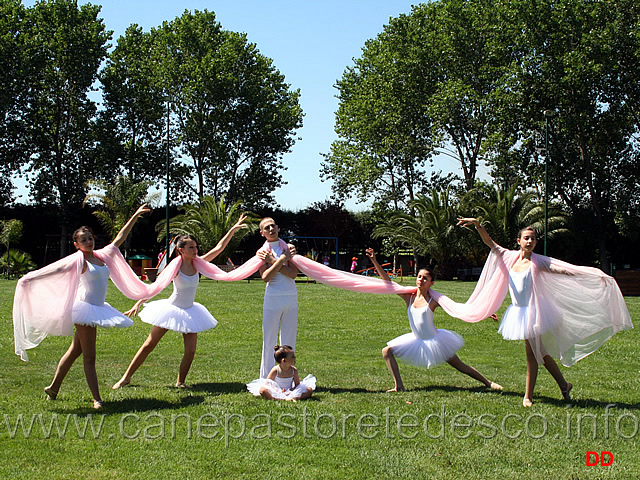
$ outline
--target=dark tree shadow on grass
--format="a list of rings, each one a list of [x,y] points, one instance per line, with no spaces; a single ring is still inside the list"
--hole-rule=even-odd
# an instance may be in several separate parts
[[[212,395],[216,395],[248,392],[246,384],[237,382],[228,382],[226,383],[197,383],[190,386],[189,390],[197,392],[205,392]]]
[[[174,402],[152,398],[137,398],[135,397],[109,401],[105,401],[103,408],[99,410],[95,410],[89,406],[70,410],[62,408],[55,408],[53,411],[60,414],[74,414],[83,416],[88,414],[103,415],[112,415],[126,413],[144,412],[162,410],[176,410],[203,403],[206,397],[202,396],[196,396],[190,395],[178,399]]]

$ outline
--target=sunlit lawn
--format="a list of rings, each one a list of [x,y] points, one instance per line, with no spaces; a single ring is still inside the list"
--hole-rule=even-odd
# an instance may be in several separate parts
[[[388,340],[409,331],[404,302],[396,297],[351,293],[316,284],[298,284],[300,303],[297,364],[302,376],[312,372],[318,379],[318,389],[311,400],[296,403],[270,402],[251,396],[243,385],[258,376],[261,342],[261,310],[264,285],[260,282],[219,283],[203,279],[197,297],[219,320],[218,328],[199,335],[198,353],[187,382],[192,387],[183,391],[173,387],[182,353],[182,336],[169,332],[133,379],[132,386],[116,391],[111,390],[150,329],[139,320],[128,330],[99,330],[97,367],[105,408],[100,414],[94,414],[80,361],[71,371],[56,402],[46,401],[42,388],[50,382],[58,360],[71,338],[52,337],[30,352],[30,363],[21,362],[13,353],[11,307],[15,282],[0,281],[0,414],[0,478],[94,479],[205,478],[336,478],[539,479],[635,478],[640,468],[638,457],[639,373],[637,329],[618,334],[594,354],[563,372],[574,385],[572,406],[565,405],[552,378],[541,369],[532,409],[521,407],[525,376],[524,343],[502,341],[494,321],[466,324],[437,311],[436,325],[458,331],[466,340],[459,357],[505,387],[504,393],[494,393],[446,365],[429,370],[400,365],[408,392],[399,394],[384,393],[393,383],[379,352]],[[473,283],[438,282],[435,288],[461,301],[469,296]],[[587,451],[613,453],[612,466],[585,466]],[[111,286],[107,300],[122,311],[132,303]],[[626,298],[633,320],[640,318],[640,298]]]

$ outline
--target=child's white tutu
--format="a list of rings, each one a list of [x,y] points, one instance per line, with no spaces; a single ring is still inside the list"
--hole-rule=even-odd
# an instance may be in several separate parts
[[[143,322],[170,330],[182,333],[197,333],[214,328],[217,324],[216,320],[204,306],[196,302],[189,308],[182,308],[174,305],[167,299],[162,299],[147,303],[139,314]]]
[[[248,391],[256,396],[260,396],[260,388],[264,386],[268,389],[272,396],[276,399],[284,400],[291,399],[297,399],[310,388],[314,392],[316,388],[316,377],[313,375],[308,375],[302,380],[301,380],[299,385],[293,389],[283,391],[276,382],[270,379],[257,379],[247,384]]]
[[[436,335],[430,338],[418,338],[413,332],[405,334],[390,340],[387,344],[392,350],[393,354],[409,364],[430,368],[445,362],[456,354],[459,349],[464,345],[464,341],[462,337],[455,332],[444,329],[438,329]]]
[[[82,301],[75,300],[72,311],[72,323],[86,326],[107,328],[112,327],[128,327],[133,325],[133,321],[124,315],[106,302],[101,305],[96,305]]]

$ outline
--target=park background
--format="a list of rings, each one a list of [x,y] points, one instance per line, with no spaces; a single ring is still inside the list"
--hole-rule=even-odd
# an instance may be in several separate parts
[[[477,216],[498,243],[511,248],[518,229],[533,223],[543,236],[537,250],[576,264],[596,266],[627,281],[622,291],[638,294],[640,177],[638,134],[640,103],[640,8],[635,1],[438,1],[412,6],[406,2],[244,2],[103,2],[103,7],[69,1],[26,2],[2,0],[0,54],[0,163],[1,267],[5,275],[2,310],[4,363],[2,409],[14,422],[17,414],[78,412],[85,419],[82,377],[67,386],[71,410],[34,400],[68,339],[52,339],[39,358],[24,366],[11,356],[11,300],[16,276],[72,252],[71,231],[88,223],[106,243],[143,200],[151,199],[154,212],[139,221],[123,253],[155,258],[165,244],[166,167],[169,163],[171,235],[185,228],[196,236],[202,251],[216,242],[242,211],[252,211],[251,222],[271,214],[303,253],[329,251],[332,265],[346,270],[355,255],[364,269],[363,248],[373,245],[395,272],[402,265],[404,277],[418,264],[433,263],[442,279],[442,290],[462,301],[470,294],[473,282],[448,282],[481,266],[487,252],[475,233],[455,227],[457,215]],[[584,389],[577,394],[580,413],[602,419],[608,404],[616,404],[624,433],[613,440],[598,429],[593,438],[564,442],[560,437],[495,442],[481,437],[450,439],[448,456],[435,447],[433,456],[423,458],[415,439],[390,444],[360,439],[354,455],[344,442],[310,442],[298,436],[276,444],[247,442],[233,457],[240,469],[227,476],[259,477],[261,460],[270,471],[282,472],[270,447],[300,450],[294,464],[303,467],[310,450],[321,449],[308,478],[319,478],[347,463],[371,467],[348,468],[342,477],[415,476],[450,478],[489,478],[492,473],[529,478],[625,478],[638,467],[631,454],[637,446],[636,360],[634,334],[626,331],[569,372]],[[313,409],[339,417],[347,403],[360,413],[383,412],[389,400],[382,392],[389,379],[377,352],[384,342],[407,329],[396,299],[371,302],[306,283],[303,310],[329,313],[309,321],[308,357],[302,365],[324,381]],[[176,351],[162,352],[147,384],[127,391],[108,414],[113,426],[128,412],[186,409],[194,401],[196,417],[219,407],[220,412],[262,412],[264,403],[249,403],[242,386],[253,372],[251,335],[257,336],[261,285],[251,282],[228,287],[207,283],[200,300],[238,326],[231,333],[219,327],[202,350],[213,352],[232,350],[242,359],[227,381],[219,363],[229,368],[226,356],[207,355],[195,377],[196,389],[184,396],[151,386],[173,360]],[[506,395],[495,397],[451,378],[446,367],[430,372],[408,369],[417,387],[398,403],[412,406],[427,393],[451,412],[490,413],[502,418],[517,407],[523,374],[513,372],[513,358],[522,358],[522,346],[495,341],[495,326],[488,323],[474,328],[444,319],[438,321],[470,339],[469,362],[491,373],[515,375]],[[6,474],[76,478],[80,463],[72,453],[79,444],[83,453],[105,445],[81,439],[71,445],[45,438],[40,452],[31,437],[16,443],[6,422],[2,440],[19,461],[2,463]],[[86,467],[85,476],[109,478],[144,475],[142,438],[123,471],[113,464],[134,439],[119,438],[114,452]],[[139,323],[125,334],[109,331],[105,362],[98,370],[112,377],[146,333]],[[218,259],[240,263],[252,256],[262,240],[251,228]],[[595,450],[615,452],[616,466],[607,470],[584,470],[584,453]],[[549,386],[540,385],[541,416],[564,418],[565,409]],[[172,444],[153,442],[165,476],[170,476]],[[43,466],[51,444],[68,452],[55,472]],[[193,471],[204,475],[205,466],[230,468],[230,463],[213,464],[201,444]],[[219,294],[248,304],[227,312]],[[109,299],[123,311],[129,304],[112,291]],[[633,319],[637,319],[636,297],[627,297]],[[128,405],[128,395],[141,395],[143,404]],[[336,343],[338,352],[327,362],[326,349]],[[388,328],[389,311],[398,321],[394,330]],[[358,373],[344,378],[344,365]],[[385,451],[395,460],[385,467]],[[434,413],[431,402],[420,414]],[[474,460],[478,471],[463,468]]]

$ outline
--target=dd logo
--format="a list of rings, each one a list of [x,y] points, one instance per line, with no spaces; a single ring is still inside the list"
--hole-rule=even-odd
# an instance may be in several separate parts
[[[612,453],[608,451],[595,452],[593,451],[586,451],[586,466],[596,466],[599,464],[602,466],[608,466],[612,465],[614,457]]]

